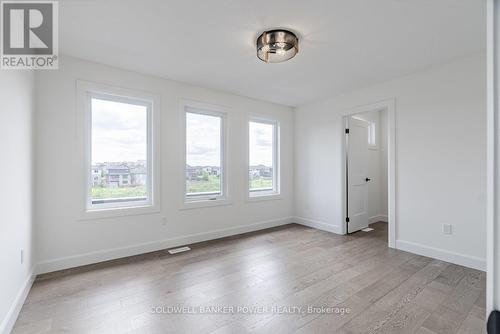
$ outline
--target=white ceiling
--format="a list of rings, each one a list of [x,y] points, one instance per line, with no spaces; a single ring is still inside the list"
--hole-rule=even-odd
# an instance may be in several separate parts
[[[60,47],[62,53],[122,68],[292,106],[370,85],[462,57],[483,51],[485,47],[485,0],[231,0],[62,0],[60,4]],[[300,40],[300,52],[293,60],[279,64],[265,64],[255,57],[255,38],[263,30],[277,27],[288,28],[298,33]]]

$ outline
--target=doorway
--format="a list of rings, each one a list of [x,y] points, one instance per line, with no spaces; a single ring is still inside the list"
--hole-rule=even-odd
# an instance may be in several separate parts
[[[343,159],[344,163],[342,175],[345,181],[342,189],[344,202],[344,233],[349,234],[372,228],[388,228],[388,246],[396,248],[395,167],[395,112],[393,99],[382,102],[349,110],[344,113],[343,129]]]

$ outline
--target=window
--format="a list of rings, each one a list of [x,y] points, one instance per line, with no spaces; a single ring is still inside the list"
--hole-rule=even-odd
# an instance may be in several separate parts
[[[374,150],[378,149],[377,148],[376,131],[376,122],[368,120],[363,117],[355,115],[356,116],[352,116],[353,119],[356,119],[366,123],[367,125],[367,132],[368,148]]]
[[[190,202],[221,199],[225,197],[224,156],[224,114],[190,107],[185,107],[185,130],[186,148],[185,181],[185,197],[187,202]]]
[[[110,95],[94,93],[89,93],[90,119],[90,164],[88,168],[89,191],[87,209],[89,210],[143,206],[152,204],[152,196],[151,125],[151,116],[152,102]]]
[[[376,137],[376,123],[374,122],[368,122],[368,145],[370,149],[375,149],[377,148]]]
[[[160,177],[159,173],[160,131],[160,99],[158,95],[96,83],[77,80],[77,115],[78,119],[77,136],[82,148],[76,153],[82,157],[81,167],[77,171],[83,189],[80,210],[80,219],[85,220],[160,212]]]
[[[276,122],[262,121],[249,121],[249,195],[252,197],[267,195],[275,195],[279,193],[278,176],[278,126]]]

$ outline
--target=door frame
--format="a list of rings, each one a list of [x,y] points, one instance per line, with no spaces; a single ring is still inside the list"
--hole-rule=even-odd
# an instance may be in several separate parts
[[[396,104],[395,97],[381,101],[347,109],[340,113],[343,119],[341,123],[341,158],[341,176],[340,180],[342,180],[339,185],[342,202],[342,207],[340,220],[342,223],[342,234],[347,234],[346,226],[347,202],[347,145],[347,141],[345,131],[348,117],[357,114],[373,111],[378,111],[385,110],[387,113],[387,121],[386,128],[387,132],[388,174],[388,246],[391,248],[396,248],[396,228],[397,216],[396,197],[397,185],[396,142]]]
[[[500,38],[499,34],[500,28],[500,0],[488,0],[487,5],[487,124],[487,187],[486,191],[487,199],[486,233],[487,237],[486,257],[487,261],[486,296],[486,316],[488,317],[492,311],[500,309],[500,258],[499,254],[500,228],[500,194],[500,177],[498,176],[500,171],[500,136],[497,130],[500,126],[500,94],[499,89],[500,65],[497,59],[500,55]]]

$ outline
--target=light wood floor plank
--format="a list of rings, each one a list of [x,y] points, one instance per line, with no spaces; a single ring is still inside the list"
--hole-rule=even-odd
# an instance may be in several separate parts
[[[192,251],[175,255],[161,251],[43,275],[35,281],[14,328],[13,333],[216,333],[356,333],[413,333],[430,334],[453,333],[482,333],[485,325],[485,274],[478,271],[400,251],[387,248],[387,223],[375,223],[373,232],[359,232],[346,237],[293,224],[281,227],[191,245]],[[175,307],[184,306],[196,309],[198,314],[168,314],[151,312],[153,307]],[[260,307],[261,312],[198,312],[213,306],[238,307]],[[327,309],[338,313],[317,312]],[[288,314],[282,311],[301,310]],[[316,312],[307,312],[308,308]]]

